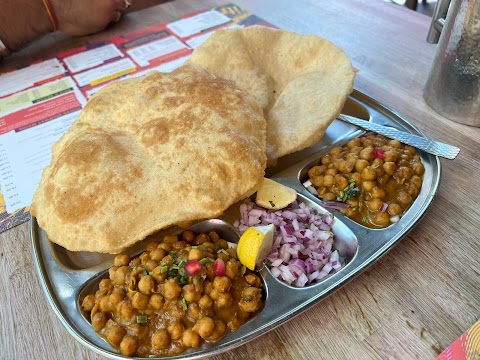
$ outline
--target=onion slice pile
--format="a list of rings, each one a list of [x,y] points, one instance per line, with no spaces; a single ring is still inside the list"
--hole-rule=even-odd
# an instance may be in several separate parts
[[[235,221],[234,226],[242,234],[250,227],[271,224],[275,224],[274,243],[271,252],[266,260],[271,269],[271,273],[288,284],[298,287],[302,287],[319,281],[342,267],[338,251],[332,251],[334,235],[331,229],[333,217],[329,212],[319,216],[316,210],[301,202],[295,201],[283,210],[269,210],[259,207],[253,202],[240,205],[241,218]]]

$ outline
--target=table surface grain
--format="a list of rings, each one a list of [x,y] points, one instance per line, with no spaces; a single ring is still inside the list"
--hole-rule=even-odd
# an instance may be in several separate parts
[[[480,162],[479,151],[480,129],[458,124],[436,114],[423,100],[422,92],[437,47],[425,41],[430,18],[405,8],[379,0],[346,0],[326,1],[304,0],[266,0],[262,1],[236,0],[236,4],[281,28],[302,33],[313,33],[329,39],[342,48],[360,70],[355,81],[356,88],[400,113],[431,138],[460,147],[461,151],[456,160],[442,160],[442,176],[437,195],[425,216],[403,241],[362,274],[325,300],[281,326],[248,343],[213,359],[433,359],[480,318],[480,277],[478,268],[480,257]],[[29,222],[0,234],[0,359],[98,359],[102,357],[82,346],[64,329],[45,299],[33,262],[29,233]],[[120,23],[102,33],[82,38],[70,38],[60,34],[51,34],[6,60],[0,67],[0,71],[50,56],[61,51],[163,21],[170,21],[182,14],[224,3],[216,0],[197,1],[177,0],[128,14]]]

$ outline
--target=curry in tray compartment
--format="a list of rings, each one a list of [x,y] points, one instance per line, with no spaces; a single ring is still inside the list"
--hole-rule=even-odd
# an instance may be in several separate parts
[[[216,232],[196,234],[190,231],[184,231],[180,236],[174,235],[166,236],[161,243],[153,242],[148,244],[145,252],[132,259],[126,254],[117,255],[114,260],[114,266],[109,269],[109,277],[100,281],[98,291],[83,298],[82,306],[94,329],[122,354],[132,356],[170,356],[179,354],[190,348],[200,347],[204,342],[216,342],[227,333],[235,330],[245,322],[262,307],[262,283],[259,277],[246,269],[238,260],[236,250],[228,247],[227,241],[220,238]]]
[[[364,136],[352,139],[343,147],[335,147],[327,154],[322,157],[319,164],[308,170],[308,179],[304,184],[309,190],[323,200],[325,206],[331,206],[335,207],[350,218],[365,226],[373,228],[383,228],[399,221],[401,216],[407,211],[419,194],[423,181],[423,177],[425,169],[415,148],[373,133],[369,133]]]

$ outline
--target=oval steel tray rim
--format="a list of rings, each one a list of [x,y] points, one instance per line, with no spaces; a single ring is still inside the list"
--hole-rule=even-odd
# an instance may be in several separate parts
[[[261,269],[264,282],[267,287],[267,278],[271,278],[268,284],[268,292],[294,292],[308,294],[315,291],[317,296],[312,296],[307,300],[303,295],[297,304],[283,314],[278,315],[272,320],[256,326],[252,332],[244,327],[250,323],[255,324],[261,320],[260,313],[235,332],[227,335],[221,343],[194,351],[188,351],[179,355],[167,359],[181,359],[185,358],[196,359],[221,353],[239,346],[281,325],[316,304],[359,275],[366,269],[388,252],[414,228],[425,214],[432,201],[438,188],[441,174],[440,160],[436,156],[428,155],[433,164],[436,171],[432,176],[432,183],[425,198],[416,211],[409,223],[398,231],[386,230],[384,234],[395,233],[390,239],[372,251],[365,251],[369,241],[363,241],[370,230],[364,230],[362,225],[352,226],[352,221],[340,214],[335,216],[352,231],[358,242],[357,252],[347,265],[338,272],[328,277],[318,284],[304,289],[294,289],[284,284],[279,283],[265,267]],[[72,336],[82,344],[97,353],[112,359],[132,359],[118,353],[107,350],[96,345],[84,336],[66,314],[57,298],[45,265],[42,261],[43,257],[40,241],[38,224],[32,215],[30,232],[35,263],[42,287],[48,301],[62,324]],[[355,89],[351,96],[353,100],[368,109],[371,121],[385,124],[380,121],[383,117],[410,132],[425,136],[421,131],[394,111]],[[318,206],[313,195],[308,192],[299,181],[300,163],[304,166],[315,159],[323,149],[287,169],[278,173],[280,182],[293,187],[301,195]],[[292,169],[296,169],[298,174],[294,177],[289,176],[287,181],[282,181],[281,174]],[[67,270],[72,274],[83,272],[75,270],[69,270],[62,264],[57,264],[63,270]],[[80,289],[72,289],[75,298],[78,296]],[[271,178],[278,178],[275,173]],[[52,253],[52,246],[48,249]]]

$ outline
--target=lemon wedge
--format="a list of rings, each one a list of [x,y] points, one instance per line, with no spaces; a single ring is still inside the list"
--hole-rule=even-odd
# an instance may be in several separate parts
[[[273,237],[275,226],[272,224],[265,226],[261,226],[251,227],[246,230],[240,238],[237,247],[237,256],[242,265],[251,270],[255,270],[255,266],[259,267],[271,251],[273,244]]]
[[[272,180],[267,178],[264,178],[256,194],[256,204],[264,208],[268,209],[272,209],[276,210],[284,208],[294,201],[295,201],[297,196],[297,192],[293,189]]]

